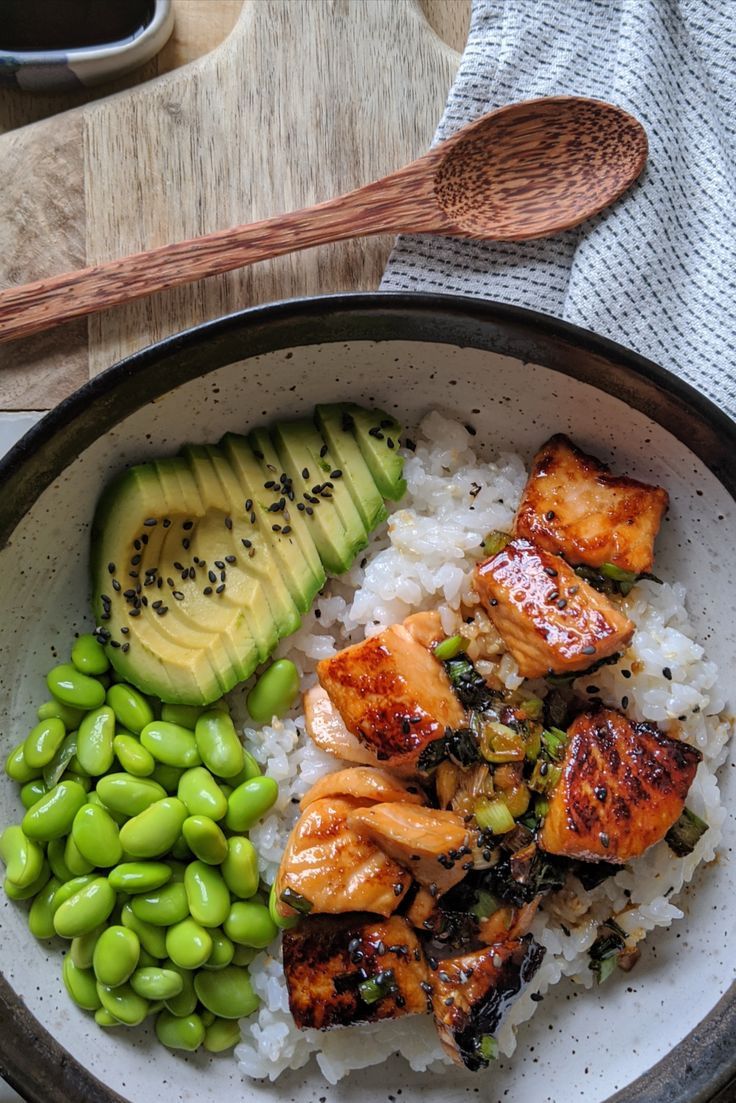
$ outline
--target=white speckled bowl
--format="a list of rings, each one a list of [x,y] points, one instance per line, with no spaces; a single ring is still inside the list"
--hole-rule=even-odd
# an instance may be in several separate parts
[[[621,470],[667,486],[673,503],[658,551],[658,571],[687,584],[690,612],[708,652],[726,669],[736,666],[736,579],[730,565],[736,538],[736,431],[732,422],[685,385],[646,361],[588,333],[521,310],[441,296],[368,295],[318,299],[255,309],[172,338],[111,369],[68,400],[23,438],[0,467],[0,675],[3,753],[25,736],[44,693],[43,674],[69,647],[73,631],[89,626],[87,563],[89,525],[98,491],[123,464],[174,452],[186,441],[215,441],[223,432],[310,410],[317,401],[348,399],[384,406],[409,426],[435,406],[473,423],[479,432],[475,443],[489,454],[504,447],[530,454],[551,432],[562,431]],[[732,935],[736,882],[730,858],[735,832],[730,818],[720,861],[702,872],[682,901],[687,918],[653,937],[635,971],[589,993],[564,985],[541,1004],[533,1021],[521,1029],[516,1057],[474,1077],[460,1071],[433,1077],[410,1073],[400,1060],[353,1076],[335,1089],[325,1084],[313,1064],[270,1085],[243,1082],[233,1059],[183,1056],[163,1051],[147,1028],[105,1034],[69,1001],[60,985],[60,946],[35,943],[26,928],[25,907],[0,899],[0,1071],[33,1103],[147,1103],[158,1098],[201,1103],[278,1100],[425,1103],[455,1103],[477,1092],[490,1103],[512,1098],[519,1103],[603,1103],[700,1103],[733,1100],[735,1005]],[[0,780],[0,823],[17,821],[20,807],[14,785]],[[734,804],[736,774],[724,767],[725,807]]]

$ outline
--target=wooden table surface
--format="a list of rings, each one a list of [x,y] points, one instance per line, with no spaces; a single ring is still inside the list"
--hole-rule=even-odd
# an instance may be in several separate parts
[[[0,251],[0,286],[12,285],[313,203],[381,176],[422,153],[429,144],[457,67],[467,32],[470,0],[174,0],[177,22],[174,36],[159,57],[115,86],[58,97],[33,97],[11,90],[0,91],[0,162],[4,167]],[[279,298],[377,287],[392,239],[373,238],[305,251],[169,292],[21,341],[0,345],[0,411],[47,409],[120,357],[187,326],[250,305]]]

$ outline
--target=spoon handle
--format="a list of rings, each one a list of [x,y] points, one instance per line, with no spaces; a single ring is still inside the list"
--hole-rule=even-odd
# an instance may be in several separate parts
[[[287,253],[354,237],[390,232],[426,232],[451,231],[452,224],[438,207],[433,195],[432,180],[426,157],[386,177],[361,188],[312,207],[135,254],[87,268],[0,291],[0,342],[23,337],[75,319],[164,290]]]

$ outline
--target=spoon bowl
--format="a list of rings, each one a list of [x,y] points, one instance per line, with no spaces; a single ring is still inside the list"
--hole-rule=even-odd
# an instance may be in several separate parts
[[[170,245],[0,292],[0,342],[22,337],[116,305],[286,253],[354,237],[386,233],[415,232],[507,241],[544,237],[576,225],[615,201],[640,175],[647,157],[647,135],[638,121],[615,105],[578,97],[550,97],[510,105],[483,116],[402,169],[361,188],[312,207]]]
[[[645,130],[635,118],[614,105],[594,100],[569,97],[557,97],[511,105],[480,118],[438,149],[442,154],[434,175],[434,194],[439,207],[453,224],[455,233],[485,239],[508,241],[544,237],[579,224],[616,200],[640,174],[646,161],[648,148]]]

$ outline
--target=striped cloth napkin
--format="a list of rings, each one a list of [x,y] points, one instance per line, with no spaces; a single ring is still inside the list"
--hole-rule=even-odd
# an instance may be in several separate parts
[[[456,293],[512,303],[560,317],[618,341],[677,373],[736,417],[736,149],[736,0],[474,0],[469,40],[435,140],[448,137],[469,120],[509,102],[553,94],[585,95],[610,101],[638,116],[649,134],[650,158],[643,177],[615,208],[553,239],[517,244],[487,244],[427,236],[398,238],[382,281],[382,289]]]

